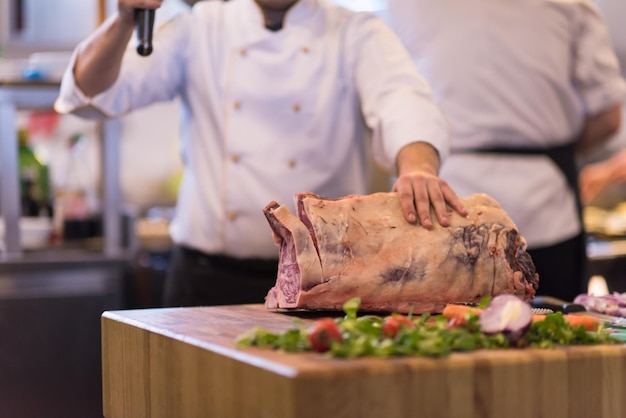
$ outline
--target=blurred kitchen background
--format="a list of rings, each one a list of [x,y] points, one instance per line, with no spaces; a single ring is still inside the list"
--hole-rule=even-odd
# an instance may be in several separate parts
[[[155,105],[115,121],[101,123],[55,114],[52,109],[54,94],[74,46],[116,9],[116,0],[0,0],[0,209],[4,218],[0,225],[0,412],[0,418],[85,418],[101,416],[100,315],[105,310],[158,307],[170,248],[168,225],[173,213],[181,166],[178,151],[178,102]],[[612,291],[626,291],[626,202],[626,190],[614,190],[612,205],[589,208],[586,218],[591,238],[589,250],[594,260],[593,273],[606,279],[599,284]],[[596,0],[608,22],[622,65],[626,70],[626,0]],[[348,8],[371,11],[385,18],[385,0],[332,0]],[[155,28],[197,1],[167,0],[157,14]],[[589,161],[606,157],[606,152],[626,147],[626,128],[603,153],[589,157]],[[381,175],[373,183],[385,188],[389,180]],[[11,242],[17,229],[20,242]]]

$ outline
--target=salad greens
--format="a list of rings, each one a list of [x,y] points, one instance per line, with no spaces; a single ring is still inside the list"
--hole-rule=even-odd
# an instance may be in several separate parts
[[[559,345],[620,343],[611,337],[609,331],[603,328],[593,332],[585,331],[583,327],[574,327],[567,322],[560,313],[546,315],[545,320],[533,323],[522,337],[513,341],[501,333],[488,335],[481,332],[478,314],[468,313],[466,323],[451,327],[446,318],[440,315],[433,316],[427,313],[417,316],[407,315],[416,327],[401,326],[393,338],[382,332],[384,321],[394,314],[388,316],[368,315],[358,316],[360,298],[353,298],[343,305],[344,316],[333,319],[341,334],[341,341],[334,340],[328,341],[328,350],[324,354],[329,357],[346,358],[355,358],[365,356],[385,357],[410,356],[444,357],[452,353],[484,349],[519,347],[551,348]],[[236,344],[240,348],[252,346],[289,352],[303,352],[314,351],[312,344],[312,326],[296,318],[291,328],[283,332],[274,333],[258,326],[237,337]],[[480,306],[485,306],[489,301],[483,301]]]

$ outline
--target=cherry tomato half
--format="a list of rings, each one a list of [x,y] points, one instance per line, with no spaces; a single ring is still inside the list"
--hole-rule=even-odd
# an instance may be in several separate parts
[[[415,328],[415,324],[406,316],[400,315],[394,315],[384,318],[382,330],[384,336],[391,338],[395,338],[395,337],[402,327]]]
[[[325,352],[330,350],[332,340],[333,341],[342,342],[342,333],[337,323],[331,318],[323,318],[314,322],[312,326],[308,330],[308,339],[314,351],[319,352]]]

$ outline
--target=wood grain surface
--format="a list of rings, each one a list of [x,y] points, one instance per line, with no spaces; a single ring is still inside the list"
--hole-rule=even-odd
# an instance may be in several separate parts
[[[587,346],[538,349],[482,350],[470,353],[461,353],[442,359],[412,357],[388,359],[364,358],[352,360],[330,359],[312,353],[292,354],[254,348],[237,349],[234,344],[235,337],[257,325],[273,331],[282,331],[291,326],[295,314],[269,312],[260,304],[216,307],[149,309],[104,312],[102,318],[102,340],[104,417],[109,418],[187,418],[204,417],[227,418],[394,418],[398,417],[485,418],[517,417],[522,418],[611,418],[626,417],[626,345]],[[320,315],[302,314],[306,322]]]

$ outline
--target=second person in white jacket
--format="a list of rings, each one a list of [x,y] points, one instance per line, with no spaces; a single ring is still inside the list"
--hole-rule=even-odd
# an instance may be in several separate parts
[[[576,154],[587,152],[607,140],[619,129],[622,103],[626,89],[605,23],[596,8],[587,0],[410,0],[388,0],[388,19],[409,50],[417,69],[431,84],[436,100],[450,121],[452,134],[452,154],[442,167],[441,176],[462,196],[482,191],[495,198],[510,215],[526,240],[539,276],[539,293],[570,300],[586,290],[587,266],[577,175]]]

